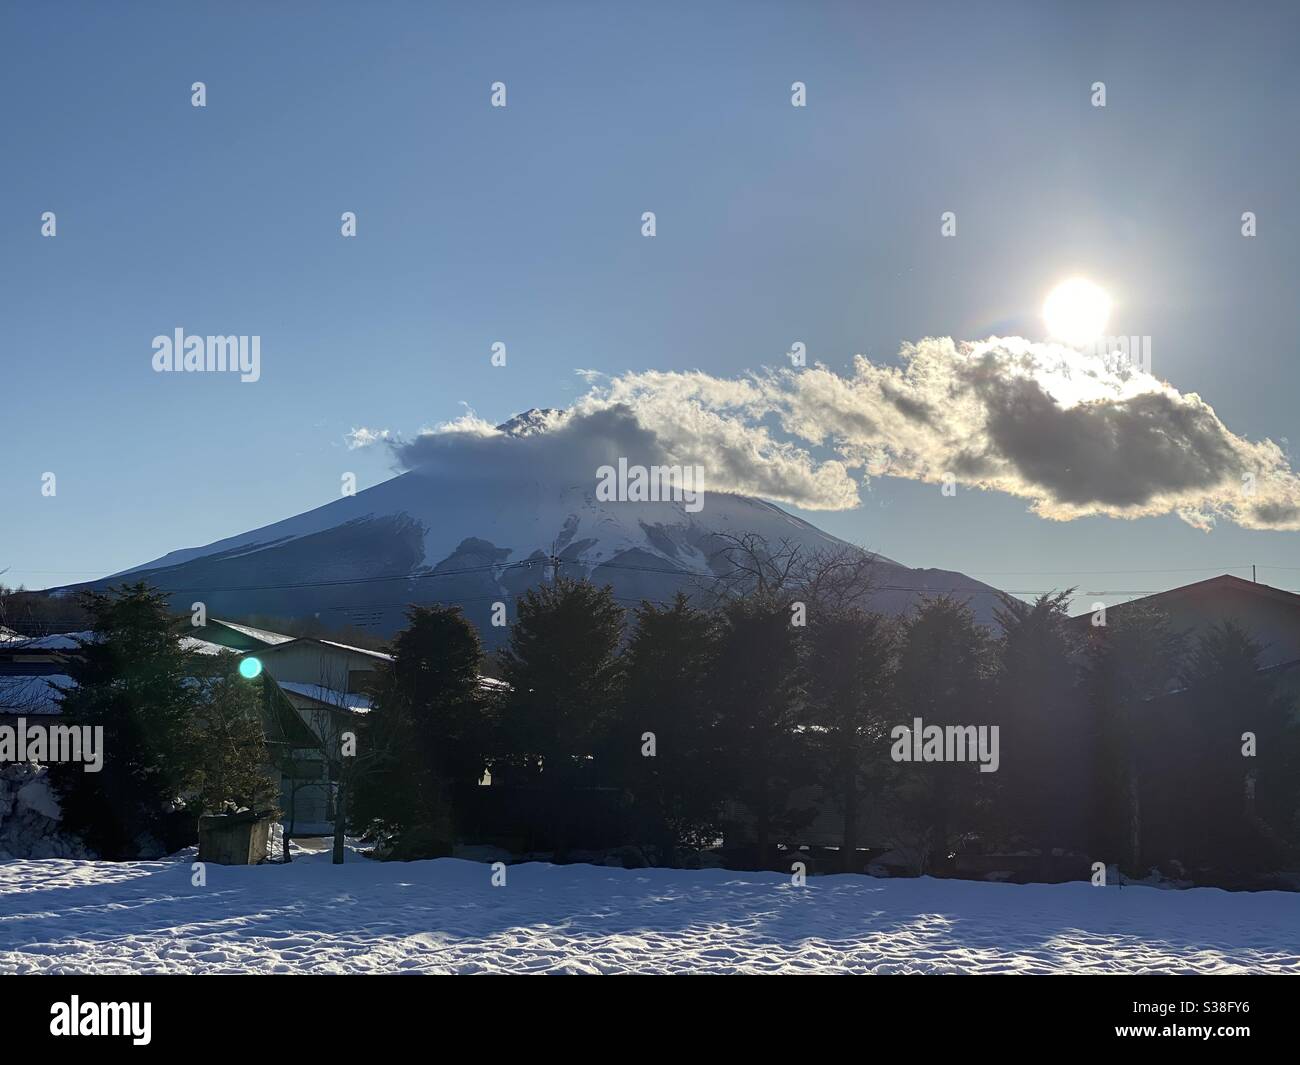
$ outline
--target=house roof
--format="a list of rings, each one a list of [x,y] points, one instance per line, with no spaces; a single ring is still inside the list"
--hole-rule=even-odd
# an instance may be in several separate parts
[[[394,659],[392,655],[386,653],[333,641],[323,639],[316,641],[327,645],[370,656],[380,660],[393,661]]]
[[[185,636],[180,638],[180,645],[183,651],[206,655],[217,655],[227,653],[235,654],[234,650],[223,645],[195,637]]]
[[[310,728],[300,717],[279,684],[267,674],[263,673],[254,683],[258,684],[261,696],[259,701],[263,724],[263,728],[267,743],[285,749],[315,749],[320,747],[320,740]]]
[[[74,688],[76,683],[72,677],[65,674],[39,675],[0,675],[0,716],[61,714],[61,689]],[[258,704],[267,743],[283,748],[317,749],[320,741],[298,715],[281,688],[267,673],[257,680],[259,695]],[[189,642],[205,646],[193,649],[202,654],[222,654],[231,649],[183,636],[182,645]],[[347,696],[348,700],[357,702],[365,697]]]
[[[213,617],[208,617],[205,626],[220,627],[239,634],[265,647],[273,646],[294,640],[293,636]]]
[[[90,640],[94,634],[89,631],[70,633],[56,634],[39,637],[4,637],[5,651],[19,651],[38,650],[51,651],[76,650],[80,648],[81,642]]]
[[[319,685],[288,681],[275,681],[282,690],[330,707],[360,713],[368,712],[371,708],[370,698],[363,694],[347,693]]]
[[[365,656],[381,661],[392,661],[394,656],[384,653],[333,641],[310,637],[293,638],[269,648],[238,652],[242,654],[254,654],[260,658],[266,655],[297,644],[313,644],[332,648]]]
[[[89,631],[76,633],[58,634],[27,639],[9,640],[0,638],[6,654],[20,654],[30,652],[51,652],[76,651],[80,649],[83,643],[92,641],[94,634]],[[179,641],[181,648],[187,651],[208,655],[224,653],[233,650],[223,645],[193,636],[180,636]]]
[[[1140,604],[1155,605],[1165,602],[1199,596],[1210,596],[1222,592],[1244,593],[1292,607],[1300,613],[1300,594],[1251,581],[1227,574],[1223,574],[1208,579],[1177,587],[1108,607],[1111,612],[1117,611]],[[1090,618],[1092,612],[1088,611],[1072,617],[1074,621]]]

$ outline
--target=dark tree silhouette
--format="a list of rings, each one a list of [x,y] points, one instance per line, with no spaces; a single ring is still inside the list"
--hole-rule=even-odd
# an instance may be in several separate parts
[[[791,806],[794,789],[807,781],[807,767],[802,763],[803,745],[798,734],[803,700],[796,629],[792,624],[792,602],[787,595],[754,593],[728,602],[720,611],[718,653],[709,684],[711,702],[718,714],[726,780],[730,795],[743,806],[747,817],[752,818],[758,868],[771,868],[773,835],[787,832],[804,814]]]
[[[807,701],[805,712],[812,743],[820,756],[821,774],[842,815],[841,859],[843,872],[858,872],[859,813],[865,794],[884,783],[883,762],[892,706],[896,648],[895,626],[881,616],[851,608],[814,610],[807,629],[805,666]]]
[[[1014,851],[1029,847],[1045,852],[1055,848],[1079,848],[1086,845],[1085,797],[1088,792],[1088,762],[1079,753],[1086,749],[1087,732],[1078,682],[1083,644],[1066,613],[1072,590],[1041,595],[1030,603],[1002,594],[996,617],[1002,632],[996,642],[996,672],[993,714],[1001,729],[1001,767],[998,775],[998,830],[1003,848]]]
[[[506,647],[499,652],[500,676],[511,687],[502,700],[502,735],[508,742],[508,754],[516,769],[537,775],[558,809],[563,792],[591,779],[592,760],[610,725],[621,698],[622,665],[616,653],[623,639],[624,611],[613,598],[612,589],[561,576],[551,583],[527,590],[518,602],[518,615]],[[559,855],[565,855],[570,828],[567,816],[557,818],[554,828]]]
[[[51,771],[62,795],[65,827],[82,835],[88,845],[104,857],[127,858],[156,850],[166,839],[165,815],[178,809],[178,798],[198,784],[201,759],[201,737],[195,712],[198,699],[190,680],[197,669],[179,643],[180,623],[169,616],[165,596],[137,582],[110,592],[84,592],[78,605],[90,615],[92,634],[69,661],[68,673],[74,683],[61,697],[62,714],[67,722],[103,728],[104,764],[100,773],[85,773],[78,764],[55,765]]]
[[[992,722],[991,698],[993,666],[989,631],[977,624],[967,603],[942,595],[922,602],[902,624],[896,691],[900,723],[911,729],[914,718],[923,720],[923,726],[977,726]],[[903,801],[895,803],[896,822],[916,853],[918,866],[926,869],[935,858],[945,860],[983,828],[992,781],[981,781],[978,766],[972,763],[911,763],[895,766],[895,778]]]
[[[479,680],[483,656],[478,634],[457,607],[415,606],[408,611],[408,625],[392,642],[393,661],[380,668],[372,697],[372,708],[359,737],[370,771],[353,775],[353,817],[382,838],[393,854],[403,857],[428,857],[449,853],[454,829],[451,811],[454,787],[477,782],[485,769],[489,739],[488,701]]]
[[[715,715],[707,683],[716,655],[716,622],[709,614],[692,608],[681,593],[666,607],[644,601],[635,612],[635,626],[625,653],[625,695],[609,753],[610,768],[635,791],[642,830],[658,846],[661,864],[675,864],[679,846],[696,848],[713,843],[720,835],[723,794]],[[653,756],[645,753],[653,743]]]
[[[1131,873],[1143,874],[1142,818],[1142,749],[1148,744],[1152,717],[1149,704],[1172,686],[1180,671],[1186,636],[1173,630],[1166,614],[1140,605],[1131,605],[1123,611],[1110,614],[1107,625],[1092,627],[1086,654],[1084,681],[1093,721],[1096,790],[1090,836],[1094,855],[1101,860],[1122,861]]]

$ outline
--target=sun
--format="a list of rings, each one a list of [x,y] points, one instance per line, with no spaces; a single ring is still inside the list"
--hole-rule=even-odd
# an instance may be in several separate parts
[[[1084,278],[1072,278],[1057,285],[1048,296],[1043,306],[1043,318],[1051,336],[1075,347],[1082,347],[1090,344],[1102,335],[1106,327],[1111,309],[1111,301],[1105,290]]]

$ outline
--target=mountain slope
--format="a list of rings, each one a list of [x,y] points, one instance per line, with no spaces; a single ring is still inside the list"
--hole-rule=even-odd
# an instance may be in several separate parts
[[[728,564],[719,555],[727,535],[757,534],[773,546],[787,540],[809,550],[846,548],[847,544],[773,505],[750,497],[709,492],[696,514],[679,502],[599,502],[591,475],[577,477],[523,463],[488,477],[459,475],[447,469],[418,469],[313,510],[206,546],[176,551],[95,584],[115,583],[126,575],[141,576],[171,594],[175,608],[187,611],[200,600],[214,616],[318,617],[331,626],[359,625],[388,635],[402,626],[406,605],[415,602],[458,602],[493,646],[504,632],[489,625],[494,602],[505,602],[512,618],[514,596],[549,575],[557,558],[561,573],[610,584],[624,605],[708,588]],[[990,617],[994,590],[957,572],[912,569],[877,555],[873,606],[891,613],[908,609],[920,593],[952,591],[969,596],[978,617]],[[530,411],[499,428],[515,436],[544,432],[546,412]]]

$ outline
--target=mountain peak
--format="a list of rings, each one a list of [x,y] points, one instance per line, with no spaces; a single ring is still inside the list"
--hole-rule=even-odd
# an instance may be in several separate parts
[[[497,426],[497,430],[507,435],[521,437],[542,433],[550,429],[555,421],[562,413],[558,408],[532,408],[513,417]]]

